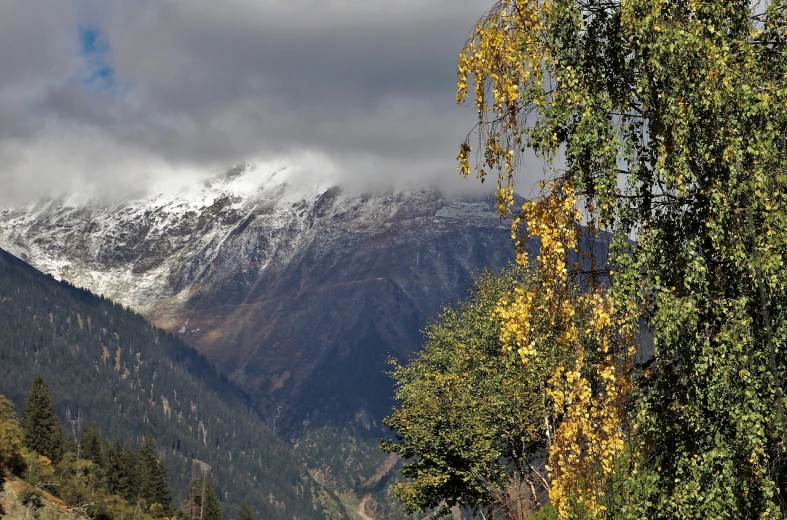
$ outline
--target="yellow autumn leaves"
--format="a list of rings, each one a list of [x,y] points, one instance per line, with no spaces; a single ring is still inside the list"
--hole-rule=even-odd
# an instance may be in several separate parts
[[[460,103],[469,96],[469,83],[474,83],[473,97],[480,122],[487,121],[487,115],[494,114],[495,120],[488,122],[498,128],[490,133],[484,147],[485,164],[490,168],[496,168],[499,173],[498,178],[509,180],[513,177],[515,152],[520,142],[520,122],[518,118],[522,92],[531,86],[543,83],[542,64],[547,49],[538,34],[543,28],[540,13],[550,5],[544,0],[512,0],[497,4],[477,26],[458,58],[458,73],[457,102]],[[472,149],[468,141],[460,147],[458,158],[458,169],[465,178],[471,170],[469,157]],[[501,209],[513,204],[513,192],[503,181],[498,197]],[[482,180],[487,172],[481,169],[477,173]]]
[[[572,186],[564,180],[544,186],[541,198],[524,204],[521,217],[513,222],[514,228],[526,222],[529,234],[541,240],[540,252],[536,261],[536,269],[544,283],[537,298],[533,290],[517,290],[512,301],[502,300],[495,311],[502,322],[501,341],[506,349],[516,349],[525,365],[552,348],[574,352],[574,367],[559,367],[549,382],[547,393],[553,404],[553,414],[558,426],[549,449],[550,473],[550,499],[561,519],[568,518],[580,506],[587,518],[601,517],[605,509],[603,501],[604,480],[611,478],[616,459],[624,448],[623,408],[630,391],[628,369],[634,350],[629,348],[622,367],[615,355],[620,338],[615,309],[608,295],[598,288],[581,294],[570,278],[568,254],[576,251],[581,214],[575,207],[576,197]],[[521,250],[517,261],[526,267],[530,260]],[[589,313],[583,320],[577,319],[577,313]],[[600,389],[594,392],[593,383]]]
[[[512,298],[501,300],[494,313],[502,323],[500,337],[504,349],[517,352],[523,364],[537,362],[540,355],[554,348],[574,353],[575,366],[558,368],[550,380],[547,393],[553,404],[553,416],[558,427],[549,447],[550,499],[560,519],[567,519],[580,508],[586,518],[602,517],[605,510],[603,498],[604,480],[611,478],[616,458],[624,448],[623,407],[630,392],[627,372],[634,352],[633,348],[623,349],[624,359],[618,359],[620,319],[608,295],[599,286],[582,293],[571,278],[569,256],[577,253],[582,215],[577,207],[578,193],[567,176],[541,184],[541,196],[524,204],[521,214],[512,221],[512,237],[517,243],[517,262],[526,268],[530,263],[520,231],[526,225],[527,235],[540,239],[540,250],[535,263],[542,286],[537,289],[516,289]],[[504,216],[514,205],[513,178],[515,153],[522,144],[521,108],[527,105],[523,97],[538,106],[544,104],[543,84],[548,74],[549,53],[541,35],[550,4],[534,0],[511,0],[498,3],[478,25],[459,58],[457,102],[469,96],[468,78],[474,78],[474,100],[482,133],[486,138],[484,160],[476,172],[482,180],[488,172],[483,168],[496,169],[498,180],[498,210]],[[471,146],[466,141],[460,148],[458,168],[463,176],[469,175]],[[577,313],[589,313],[581,321]]]
[[[781,205],[787,198],[787,82],[787,0],[762,4],[717,0],[663,1],[500,0],[475,29],[459,59],[458,100],[473,96],[477,115],[477,144],[463,143],[458,157],[461,174],[497,175],[500,215],[515,214],[512,229],[519,265],[532,265],[540,287],[524,287],[499,302],[493,316],[502,346],[528,370],[556,349],[568,355],[550,366],[545,401],[552,413],[546,429],[551,501],[561,518],[695,518],[784,517],[787,438],[784,433],[784,382],[787,378],[784,269],[787,219]],[[526,148],[544,163],[544,184],[522,208],[514,208],[514,174]],[[529,258],[523,242],[525,234],[540,241],[537,258]],[[634,367],[635,335],[642,348],[643,366]]]

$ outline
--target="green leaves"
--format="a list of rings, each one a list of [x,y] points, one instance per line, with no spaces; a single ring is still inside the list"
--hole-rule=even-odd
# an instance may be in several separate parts
[[[500,511],[515,504],[499,500],[512,489],[522,489],[534,504],[545,499],[543,464],[545,460],[549,411],[545,392],[546,382],[558,364],[568,362],[570,353],[558,352],[523,367],[516,352],[504,352],[500,340],[500,320],[492,316],[500,299],[511,297],[514,287],[531,288],[538,284],[529,274],[509,270],[498,276],[492,273],[482,275],[469,299],[453,308],[446,309],[439,320],[427,327],[425,349],[407,365],[394,364],[392,375],[396,383],[396,398],[398,405],[384,422],[396,432],[396,440],[383,442],[383,450],[400,454],[405,461],[403,473],[408,480],[397,487],[396,493],[409,513],[435,508],[445,511],[455,503],[473,509]]]
[[[548,172],[573,194],[587,221],[613,236],[608,265],[615,267],[607,286],[615,308],[624,310],[627,327],[639,326],[653,332],[654,356],[646,370],[633,373],[637,387],[630,416],[636,421],[628,441],[645,455],[638,473],[621,471],[620,478],[633,497],[632,501],[611,500],[618,506],[604,514],[629,518],[709,518],[782,517],[787,514],[787,453],[783,388],[787,370],[787,284],[783,272],[787,251],[787,214],[782,210],[787,192],[787,6],[783,0],[773,2],[762,12],[743,0],[628,0],[624,2],[558,0],[547,6],[534,2],[508,2],[536,13],[538,31],[529,35],[541,41],[523,49],[522,62],[532,66],[536,57],[543,84],[524,83],[515,115],[517,135],[495,134],[498,142],[526,136],[524,141],[551,164]],[[484,123],[495,116],[480,121],[480,139],[501,129]],[[511,192],[512,175],[500,175],[500,186]],[[484,70],[497,70],[493,62]]]
[[[16,471],[22,466],[22,446],[23,434],[15,413],[13,405],[4,395],[0,394],[0,488],[4,484],[6,472],[11,472]],[[2,514],[2,509],[0,506],[0,514]]]

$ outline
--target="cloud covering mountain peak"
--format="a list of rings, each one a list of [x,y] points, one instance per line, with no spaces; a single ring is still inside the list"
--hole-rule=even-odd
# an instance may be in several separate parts
[[[357,0],[307,1],[120,0],[112,3],[89,0],[11,0],[0,5],[0,43],[6,51],[0,59],[0,181],[4,186],[0,204],[17,203],[49,194],[80,189],[112,194],[123,193],[164,176],[208,176],[238,162],[276,162],[284,158],[294,165],[319,156],[341,181],[389,185],[396,183],[466,186],[478,184],[472,180],[462,182],[455,171],[456,147],[473,124],[473,108],[454,105],[455,58],[480,12],[477,2],[466,0],[367,2]]]

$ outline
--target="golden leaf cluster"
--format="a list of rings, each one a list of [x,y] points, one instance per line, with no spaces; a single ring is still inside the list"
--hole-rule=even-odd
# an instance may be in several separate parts
[[[457,102],[462,103],[470,94],[470,82],[474,85],[473,97],[480,125],[496,127],[494,131],[488,133],[486,141],[482,144],[485,167],[491,170],[497,170],[499,179],[505,179],[499,190],[499,208],[503,213],[513,205],[513,192],[508,185],[513,177],[516,152],[521,145],[520,124],[519,117],[522,106],[522,97],[529,89],[542,87],[543,81],[543,64],[546,58],[546,48],[539,34],[543,29],[542,13],[550,8],[546,0],[508,0],[497,4],[477,26],[459,56],[458,67]],[[469,157],[473,150],[468,140],[460,148],[457,168],[463,177],[467,177],[471,170]],[[487,172],[485,168],[478,168],[477,176],[483,180]]]
[[[569,274],[569,254],[577,248],[581,217],[574,189],[567,180],[542,185],[542,195],[539,199],[525,203],[521,215],[512,223],[512,236],[516,239],[518,227],[526,222],[529,235],[540,239],[540,250],[536,263],[539,277],[546,282],[539,289],[517,290],[512,301],[502,300],[495,311],[502,322],[501,341],[507,350],[516,349],[524,364],[533,362],[550,348],[574,352],[575,365],[571,368],[559,367],[549,382],[547,393],[553,402],[553,414],[559,425],[549,448],[550,470],[550,499],[561,519],[568,518],[580,506],[588,518],[598,518],[605,510],[601,482],[611,477],[615,461],[623,449],[623,407],[630,391],[627,367],[620,367],[616,360],[614,347],[619,341],[619,323],[610,297],[599,289],[583,295],[578,291]],[[519,239],[518,263],[526,267],[530,263]],[[589,320],[578,320],[577,313],[589,313]],[[593,392],[593,381],[601,390]],[[580,330],[580,322],[589,324]],[[633,355],[632,347],[628,352],[629,357]],[[590,357],[599,359],[595,364]]]
[[[528,235],[540,239],[540,248],[536,263],[538,278],[545,283],[537,289],[517,289],[511,299],[501,300],[495,312],[502,323],[500,337],[505,349],[517,352],[523,363],[537,362],[540,354],[550,349],[563,349],[575,353],[575,367],[560,367],[549,382],[548,394],[553,402],[553,414],[558,426],[549,449],[551,478],[550,499],[561,519],[568,518],[579,506],[590,519],[604,514],[600,481],[610,478],[616,458],[623,449],[623,406],[630,391],[627,369],[616,360],[613,344],[619,342],[618,320],[610,299],[600,289],[581,295],[571,277],[568,256],[577,252],[582,214],[577,207],[579,197],[569,177],[541,183],[541,196],[523,205],[521,213],[512,223],[512,237],[517,243],[517,262],[524,267],[530,264],[519,229],[526,225]],[[483,160],[477,168],[477,176],[483,180],[488,171],[498,170],[498,209],[503,216],[514,204],[513,177],[516,153],[522,145],[524,127],[519,119],[525,107],[545,99],[543,88],[550,55],[541,35],[550,6],[546,2],[515,0],[501,2],[479,23],[459,58],[457,102],[462,102],[470,93],[469,80],[474,80],[474,98],[480,130],[485,138]],[[467,141],[459,148],[458,169],[465,178],[470,172],[471,144]],[[578,312],[590,312],[591,325],[580,330]],[[629,359],[634,349],[627,349]]]

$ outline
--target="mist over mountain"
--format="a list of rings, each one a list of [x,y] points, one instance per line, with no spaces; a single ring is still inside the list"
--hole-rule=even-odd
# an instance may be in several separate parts
[[[40,269],[130,307],[194,345],[251,392],[271,399],[279,409],[279,425],[304,423],[321,416],[330,419],[356,418],[374,425],[387,410],[391,386],[383,372],[389,354],[401,359],[420,348],[420,328],[443,306],[463,296],[472,276],[485,267],[501,267],[511,256],[508,222],[499,220],[492,197],[445,196],[433,188],[360,194],[357,190],[303,182],[285,169],[266,171],[241,166],[184,191],[127,197],[111,204],[72,195],[0,212],[0,245]]]

